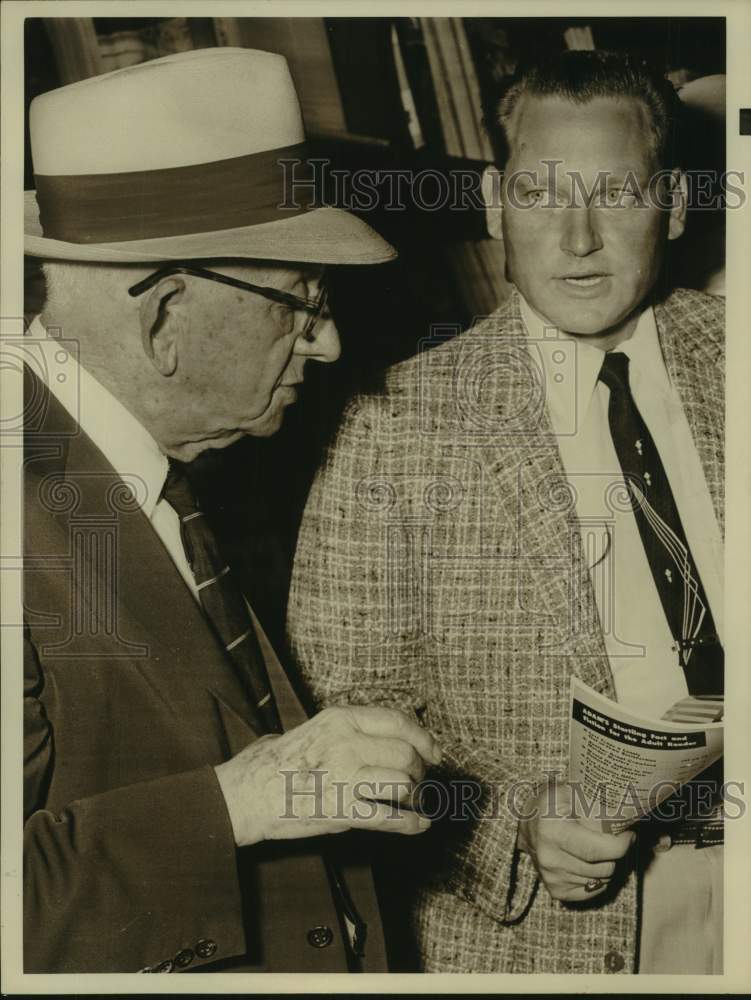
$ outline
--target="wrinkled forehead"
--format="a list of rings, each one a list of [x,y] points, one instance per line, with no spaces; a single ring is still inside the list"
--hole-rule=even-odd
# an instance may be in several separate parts
[[[564,169],[601,170],[631,170],[638,173],[653,165],[655,157],[654,125],[646,104],[638,98],[627,96],[597,97],[579,103],[557,95],[522,94],[506,126],[510,148],[507,170],[537,167],[547,161],[562,162]]]

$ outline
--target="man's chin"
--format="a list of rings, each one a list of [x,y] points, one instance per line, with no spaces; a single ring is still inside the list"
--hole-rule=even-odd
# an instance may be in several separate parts
[[[235,443],[246,435],[242,430],[199,440],[187,442],[181,445],[170,448],[167,452],[168,456],[184,463],[193,462],[199,455],[208,450],[223,449]]]
[[[208,448],[215,449],[222,449],[226,448],[247,436],[266,438],[272,436],[280,430],[284,417],[284,410],[280,408],[276,411],[262,415],[242,429],[198,443],[202,451]]]
[[[168,455],[182,462],[189,462],[208,449],[217,450],[226,448],[247,436],[266,438],[272,436],[279,431],[283,423],[286,407],[295,401],[296,396],[285,400],[273,398],[268,408],[262,413],[249,421],[245,426],[233,431],[221,431],[212,436],[197,440],[186,442],[167,451]]]
[[[274,417],[264,421],[248,429],[244,432],[244,436],[248,436],[264,438],[272,436],[278,432],[282,425],[284,417],[283,411],[279,411]]]
[[[625,320],[620,311],[603,309],[561,309],[550,310],[553,314],[550,318],[550,322],[559,330],[566,334],[585,337],[606,335],[610,331],[614,330]]]
[[[283,394],[275,393],[267,410],[248,423],[241,433],[244,435],[267,438],[278,432],[282,425],[287,407],[296,401],[297,396],[294,391]]]

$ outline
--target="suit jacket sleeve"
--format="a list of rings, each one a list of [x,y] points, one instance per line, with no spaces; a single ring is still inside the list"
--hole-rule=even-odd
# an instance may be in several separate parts
[[[389,548],[381,507],[391,504],[391,484],[401,472],[409,473],[412,456],[404,449],[404,469],[393,468],[393,457],[384,463],[378,423],[383,419],[381,403],[361,398],[350,405],[310,493],[299,536],[288,609],[289,645],[319,705],[378,704],[401,708],[429,726],[444,752],[439,774],[449,784],[462,781],[477,789],[466,822],[449,824],[452,833],[447,842],[447,886],[497,921],[512,922],[525,915],[537,886],[537,875],[529,857],[517,850],[517,821],[508,804],[523,812],[527,800],[543,776],[517,773],[513,760],[479,751],[431,713],[431,684],[440,667],[437,650],[403,623],[412,621],[412,602],[420,598],[410,586],[400,586],[388,564],[395,554]],[[398,503],[387,510],[390,528],[399,521]]]
[[[54,758],[54,735],[39,699],[41,676],[35,649],[27,637],[25,645],[24,848],[24,972],[135,972],[173,958],[185,948],[197,954],[190,967],[245,952],[245,944],[234,842],[225,803],[211,766],[118,788],[75,801],[56,814],[43,807]],[[194,952],[199,940],[208,943]]]

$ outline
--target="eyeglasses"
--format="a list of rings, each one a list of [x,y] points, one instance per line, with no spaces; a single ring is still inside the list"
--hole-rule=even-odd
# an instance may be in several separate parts
[[[128,288],[129,296],[138,297],[165,277],[177,274],[183,274],[210,280],[255,293],[268,299],[285,305],[294,310],[301,310],[310,313],[300,336],[307,341],[312,341],[315,328],[327,305],[328,291],[322,281],[317,295],[314,299],[303,298],[272,287],[256,285],[251,283],[196,266],[178,265],[169,265],[160,269]]]

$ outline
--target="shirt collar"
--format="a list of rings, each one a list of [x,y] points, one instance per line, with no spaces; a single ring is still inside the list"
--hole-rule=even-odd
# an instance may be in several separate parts
[[[586,414],[597,386],[604,355],[602,350],[581,340],[574,340],[545,321],[536,314],[524,297],[519,295],[521,315],[528,335],[529,348],[545,386],[545,397],[554,428],[558,433],[573,433],[576,425],[572,420],[572,394],[576,403],[576,414],[582,417]],[[632,385],[647,382],[660,389],[668,389],[670,384],[661,351],[653,309],[649,305],[641,314],[631,337],[614,349],[628,355],[630,360],[629,368]]]
[[[642,313],[631,337],[615,349],[628,355],[630,361],[629,368],[631,380],[635,383],[650,383],[653,387],[665,392],[672,387],[662,353],[653,309],[650,305]]]
[[[160,496],[168,470],[168,459],[160,450],[155,440],[131,412],[79,363],[71,348],[75,342],[55,339],[49,336],[39,317],[35,317],[30,327],[28,336],[33,337],[42,357],[48,387],[60,403],[75,420],[120,476],[136,476],[144,482],[145,490],[134,490],[142,510],[151,519]]]

